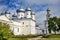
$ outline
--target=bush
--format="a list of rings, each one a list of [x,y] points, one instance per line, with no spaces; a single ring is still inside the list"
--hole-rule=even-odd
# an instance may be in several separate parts
[[[6,40],[12,35],[14,34],[12,33],[10,29],[9,31],[9,25],[5,23],[0,22],[0,40]],[[2,24],[3,24],[3,25],[2,26]]]

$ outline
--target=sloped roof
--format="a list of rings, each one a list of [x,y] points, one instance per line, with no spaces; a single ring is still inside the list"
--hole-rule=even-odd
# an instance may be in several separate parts
[[[10,21],[5,15],[1,15],[0,18],[0,20]]]

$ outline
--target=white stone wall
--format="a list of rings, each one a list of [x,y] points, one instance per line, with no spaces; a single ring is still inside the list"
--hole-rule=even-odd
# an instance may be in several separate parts
[[[30,32],[30,20],[21,20],[21,28],[22,34],[26,34],[24,35],[30,34],[31,30]]]
[[[31,19],[25,19],[21,20],[18,22],[19,21],[8,20],[5,16],[5,15],[1,16],[0,15],[0,20],[3,20],[10,25],[10,27],[11,31],[15,34],[13,35],[22,35],[22,34],[26,35],[31,34],[35,34],[36,30],[35,32],[35,21],[34,21]],[[6,22],[7,21],[9,22]],[[18,30],[19,30],[19,31],[18,32]]]
[[[31,26],[31,34],[36,34],[36,32],[35,21],[31,20],[31,24],[30,22]]]
[[[11,20],[7,19],[8,18],[4,15],[1,15],[0,18],[0,20],[9,21]]]
[[[10,27],[11,31],[15,34],[13,35],[20,35],[21,34],[21,30],[20,23],[18,22],[12,21],[12,23],[10,23]]]
[[[10,14],[5,14],[5,15],[9,20],[10,18]]]
[[[22,31],[23,29],[22,34],[28,35],[29,34],[35,34],[35,22],[34,22],[31,20],[23,20],[21,21],[22,25]],[[24,25],[23,23],[24,21]],[[31,23],[32,23],[32,24],[31,25]]]
[[[36,34],[40,35],[41,33],[42,35],[42,29],[41,31],[38,27],[36,30]]]

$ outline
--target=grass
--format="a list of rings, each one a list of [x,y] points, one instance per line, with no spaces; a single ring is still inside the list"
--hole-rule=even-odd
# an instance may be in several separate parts
[[[60,38],[60,34],[50,34],[52,35],[43,36],[43,38]]]
[[[34,38],[40,36],[38,35],[34,35],[31,34],[27,35],[19,35],[8,38],[8,40],[28,40],[28,38]]]
[[[48,38],[60,38],[60,34],[55,34],[57,35],[53,34],[51,35],[49,35]]]
[[[27,38],[8,38],[8,40],[27,40]]]
[[[32,38],[40,36],[41,35],[34,35],[31,34],[27,35],[18,35],[14,36],[14,35],[11,37],[16,38]]]

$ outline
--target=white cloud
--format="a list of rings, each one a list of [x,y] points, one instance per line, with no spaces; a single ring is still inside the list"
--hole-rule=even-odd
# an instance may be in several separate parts
[[[45,3],[50,4],[55,4],[59,2],[60,0],[25,0],[30,4],[47,4]]]
[[[52,15],[60,17],[60,4],[59,4],[60,3],[60,0],[26,0],[27,3],[30,4],[31,7],[32,5],[39,5],[39,6],[46,5],[45,7],[39,7],[39,9],[42,8],[45,12],[47,8],[50,8],[51,9],[51,13]],[[38,7],[37,6],[34,8],[34,11],[36,9],[38,10]],[[46,4],[47,4],[47,5]]]

